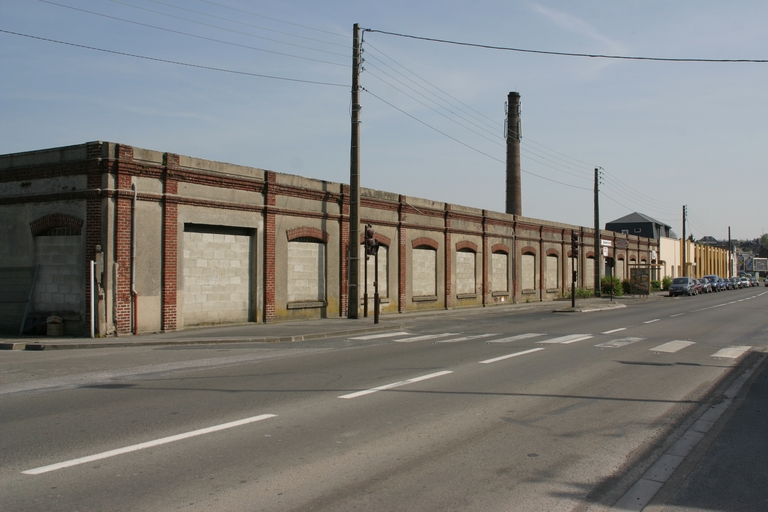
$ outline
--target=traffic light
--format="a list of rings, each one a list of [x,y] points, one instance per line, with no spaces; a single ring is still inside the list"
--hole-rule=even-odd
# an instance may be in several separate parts
[[[574,232],[573,234],[572,232],[572,254],[573,258],[578,257],[578,234]]]
[[[365,231],[365,247],[366,255],[376,255],[378,248],[378,244],[375,238],[375,234],[371,224],[367,224]]]

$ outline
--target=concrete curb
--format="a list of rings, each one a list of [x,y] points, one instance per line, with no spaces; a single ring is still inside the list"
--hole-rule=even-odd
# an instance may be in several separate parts
[[[588,313],[616,309],[627,308],[626,304],[614,303],[616,302],[599,305],[590,305],[588,306],[571,308],[571,307],[561,309],[552,311],[555,313]]]
[[[310,334],[283,336],[240,337],[222,338],[178,338],[170,340],[124,341],[111,342],[106,339],[100,342],[40,343],[41,342],[27,343],[0,343],[0,350],[53,350],[136,347],[186,345],[221,344],[294,342],[328,338],[357,334],[362,334],[392,329],[404,329],[404,324],[389,324],[379,326]]]

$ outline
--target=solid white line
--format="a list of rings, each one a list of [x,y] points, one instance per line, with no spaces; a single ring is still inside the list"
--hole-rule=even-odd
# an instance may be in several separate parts
[[[670,353],[674,353],[694,344],[696,343],[694,342],[679,340],[673,340],[673,341],[663,344],[653,348],[649,349],[650,351]]]
[[[648,324],[656,322],[660,320],[661,319],[652,319],[654,320],[650,320],[642,323],[647,324]]]
[[[504,338],[492,340],[487,341],[487,343],[504,343],[521,340],[536,337],[542,336],[542,333],[527,333]]]
[[[540,347],[506,355],[499,357],[482,361],[480,361],[480,364],[487,364],[523,355],[539,351],[546,349],[544,347]]]
[[[239,426],[275,417],[277,415],[271,414],[265,414],[248,418],[172,436],[167,437],[101,453],[55,464],[24,471],[23,474],[34,475],[40,474],[115,456],[160,445]]]
[[[490,333],[486,334],[483,334],[466,336],[462,337],[436,341],[436,343],[451,343],[470,340],[483,338],[485,337],[496,336],[501,333]]]
[[[442,371],[439,372],[394,383],[349,394],[340,396],[337,398],[349,399],[377,392],[377,391],[386,390],[421,381],[445,375],[453,373],[452,371]]]
[[[610,334],[626,330],[626,328],[618,328],[616,329],[607,331],[600,333],[603,334]]]
[[[410,334],[407,332],[392,332],[390,333],[376,334],[372,335],[362,336],[350,338],[348,339],[355,340],[367,340],[384,338],[405,335]]]
[[[576,334],[563,336],[537,342],[537,344],[567,344],[582,340],[591,338],[591,335]]]
[[[732,346],[730,347],[726,347],[711,355],[711,357],[718,358],[730,358],[735,359],[739,357],[748,351],[753,347],[749,346]]]
[[[442,333],[440,334],[436,334],[424,335],[406,338],[396,339],[395,342],[411,342],[420,341],[455,335],[459,334],[461,333]]]

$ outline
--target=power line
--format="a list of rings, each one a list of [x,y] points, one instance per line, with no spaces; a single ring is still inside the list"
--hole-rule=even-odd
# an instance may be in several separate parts
[[[219,68],[170,60],[111,50],[73,43],[41,37],[0,29],[0,32],[23,37],[59,44],[117,55],[147,60],[151,61],[219,72],[269,79],[319,85],[348,88],[349,84],[339,84],[290,78],[260,74],[242,71]]]
[[[204,40],[228,45],[276,55],[284,56],[326,64],[345,67],[348,65],[326,61],[263,49],[255,47],[221,40],[198,35],[134,21],[70,6],[53,2],[49,0],[38,0],[41,2],[85,13],[110,19],[145,27]],[[322,52],[329,53],[333,55],[344,56],[339,54],[334,54],[331,52]],[[255,38],[260,36],[251,36]],[[291,43],[282,43],[286,45]],[[270,40],[267,38],[260,38],[265,39]]]
[[[715,59],[693,58],[671,58],[615,55],[603,54],[576,53],[566,52],[537,50],[472,43],[419,36],[372,29],[363,29],[365,32],[376,33],[411,39],[478,48],[526,53],[561,56],[624,60],[675,62],[725,63],[768,63],[768,59]]]
[[[498,162],[504,164],[505,162],[454,137],[432,126],[375,94],[363,87],[362,90],[386,104],[405,115],[438,133],[462,145],[471,150],[481,154]],[[538,178],[572,188],[588,191],[593,190],[590,188],[580,187],[548,178],[526,170],[521,171]]]

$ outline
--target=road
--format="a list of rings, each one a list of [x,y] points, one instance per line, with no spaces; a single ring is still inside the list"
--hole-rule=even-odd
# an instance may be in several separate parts
[[[406,319],[405,327],[377,333],[293,343],[259,343],[0,353],[0,394],[2,506],[3,511],[290,510],[484,510],[604,510],[618,500],[716,397],[768,347],[768,293],[755,288],[707,295],[635,302],[622,309],[583,314],[476,309]]]

